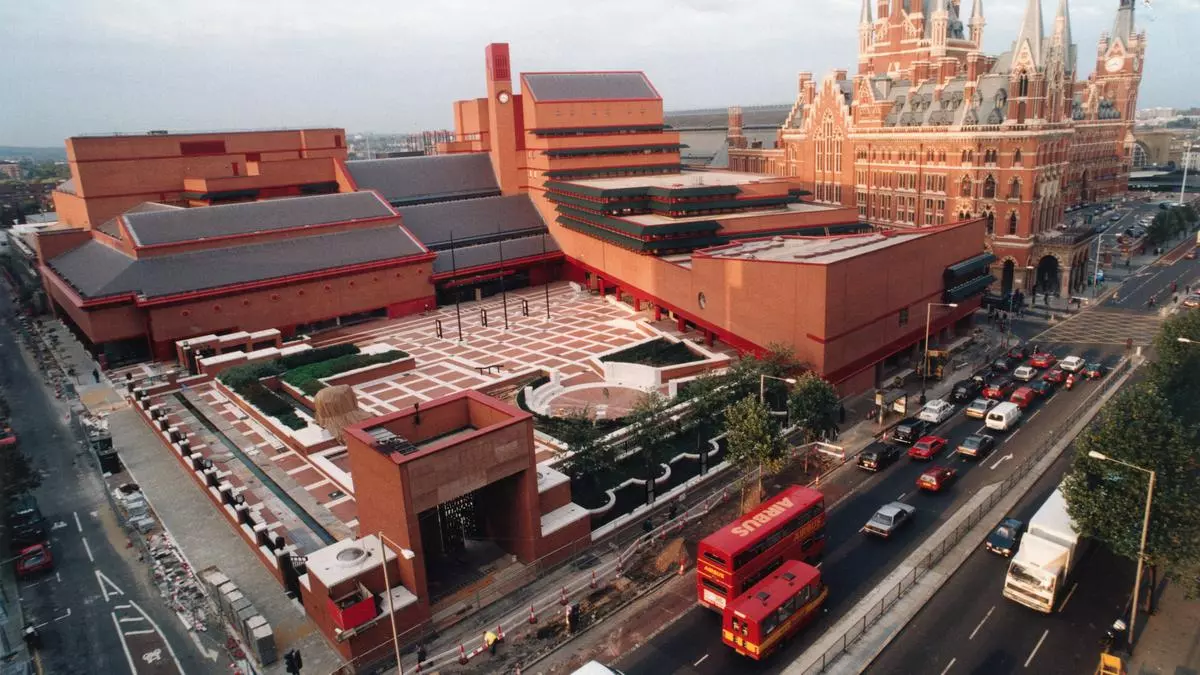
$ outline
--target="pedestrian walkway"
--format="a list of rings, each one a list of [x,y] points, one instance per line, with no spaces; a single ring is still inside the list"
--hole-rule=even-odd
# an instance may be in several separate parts
[[[11,564],[5,564],[0,571],[0,675],[26,675],[31,665],[21,634],[24,624],[17,584],[13,576]]]
[[[1183,588],[1177,584],[1168,582],[1160,598],[1156,614],[1149,619],[1138,641],[1135,652],[1128,664],[1127,671],[1130,675],[1194,675],[1200,672],[1200,600],[1186,600]]]

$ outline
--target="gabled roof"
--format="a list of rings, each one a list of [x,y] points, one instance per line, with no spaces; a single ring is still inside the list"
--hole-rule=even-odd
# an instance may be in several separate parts
[[[546,231],[546,225],[527,194],[520,195],[492,197],[410,206],[397,209],[403,220],[403,225],[426,246],[433,248],[448,244],[452,235],[456,245],[469,244],[473,241],[501,236],[510,237],[517,233]]]
[[[614,72],[522,73],[521,78],[524,83],[523,91],[533,96],[534,100],[539,102],[556,101],[646,100],[657,100],[661,98],[643,72],[615,71]]]
[[[379,262],[423,254],[424,250],[404,229],[395,225],[350,230],[326,234],[317,234],[255,244],[135,259],[94,240],[54,258],[46,264],[86,300],[133,293],[149,298],[213,289],[237,284],[263,281],[347,266]]]
[[[287,198],[198,208],[127,213],[123,216],[136,246],[167,244],[293,228],[307,227],[394,216],[394,212],[373,193],[363,192]]]
[[[379,192],[391,205],[417,204],[500,194],[500,190],[488,153],[465,153],[459,154],[350,161],[344,164],[360,190],[373,190]]]
[[[452,255],[450,250],[438,251],[436,259],[433,264],[433,273],[438,274],[451,272],[456,270],[460,272],[476,267],[490,265],[500,262],[502,252],[504,261],[509,261],[542,255],[543,249],[548,254],[555,253],[560,250],[557,243],[552,236],[546,235],[542,236],[536,235],[516,239],[455,248]]]
[[[175,210],[181,210],[183,207],[153,202],[143,202],[123,213],[127,214],[142,213],[158,211]],[[113,218],[106,221],[99,226],[94,228],[114,238],[122,239],[118,218]]]

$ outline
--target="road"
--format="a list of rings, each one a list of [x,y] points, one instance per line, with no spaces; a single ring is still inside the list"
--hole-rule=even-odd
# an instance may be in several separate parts
[[[918,494],[914,482],[929,464],[905,459],[875,475],[855,470],[843,473],[844,479],[855,482],[842,499],[828,510],[826,551],[821,568],[825,581],[832,591],[825,616],[763,664],[745,660],[721,644],[718,614],[696,606],[642,647],[621,659],[615,666],[629,675],[672,673],[778,672],[803,652],[818,637],[822,629],[834,623],[957,509],[984,485],[1000,481],[1065,423],[1085,396],[1087,385],[1073,391],[1061,390],[1026,413],[1025,421],[1014,431],[1000,437],[1000,445],[991,456],[978,462],[943,456],[934,461],[958,467],[961,477],[948,494]],[[865,537],[858,531],[877,507],[897,499],[917,506],[916,518],[909,528],[888,541]],[[942,425],[936,433],[948,439],[951,450],[966,436],[981,429],[982,423],[959,414]],[[1119,359],[1123,349],[1110,344],[1079,349],[1053,346],[1060,357],[1072,353],[1111,364]]]
[[[1081,675],[1093,673],[1098,660],[1101,637],[1114,620],[1121,616],[1128,606],[1134,573],[1135,562],[1115,556],[1099,545],[1090,547],[1081,557],[1066,596],[1055,614],[1044,615],[1007,600],[1001,594],[1008,560],[981,549],[972,554],[888,648],[864,671],[870,675],[913,673],[996,675],[1018,672]],[[1071,453],[1067,451],[1015,507],[1012,516],[1027,521],[1060,481],[1070,463]]]
[[[49,536],[57,570],[40,578],[22,582],[19,593],[27,621],[37,625],[44,641],[38,657],[42,672],[54,674],[93,673],[147,675],[166,675],[229,672],[201,655],[175,615],[167,609],[149,580],[148,567],[137,560],[104,493],[104,484],[88,451],[82,450],[66,426],[63,407],[56,405],[14,332],[11,303],[6,293],[0,293],[0,383],[12,407],[12,422],[22,448],[44,480],[35,494],[50,526]]]

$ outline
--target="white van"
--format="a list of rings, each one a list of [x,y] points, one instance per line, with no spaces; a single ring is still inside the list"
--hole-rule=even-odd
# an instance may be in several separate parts
[[[985,421],[985,425],[987,428],[999,431],[1007,431],[1017,424],[1022,416],[1022,410],[1018,405],[1012,402],[1004,402],[995,406],[987,415]]]
[[[593,660],[586,663],[578,669],[572,672],[571,675],[624,675],[620,671],[609,668],[598,662]]]

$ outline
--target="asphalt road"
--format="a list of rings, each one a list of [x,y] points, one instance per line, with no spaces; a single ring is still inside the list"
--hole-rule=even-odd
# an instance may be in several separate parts
[[[1134,573],[1134,561],[1118,558],[1102,547],[1094,544],[1083,553],[1056,613],[1046,616],[1001,597],[1008,560],[980,548],[971,556],[865,672],[871,675],[910,673],[997,675],[1020,672],[1071,675],[1089,675],[1094,672],[1099,658],[1101,637],[1114,620],[1122,615],[1128,605]],[[1070,464],[1071,454],[1068,450],[1016,505],[1011,515],[1027,522],[1058,484]]]
[[[702,674],[736,672],[778,673],[882,579],[980,487],[1006,478],[1013,468],[1032,453],[1061,426],[1082,401],[1088,384],[1073,391],[1061,390],[1026,412],[1024,423],[1009,434],[998,434],[998,448],[991,456],[977,462],[942,455],[933,462],[959,468],[959,481],[944,494],[919,494],[914,482],[929,464],[906,459],[874,475],[854,469],[842,474],[855,483],[844,498],[828,510],[827,545],[821,568],[825,581],[831,589],[824,616],[763,664],[741,658],[721,643],[718,614],[696,606],[642,647],[613,664],[629,675],[672,673]],[[887,541],[865,536],[858,531],[878,506],[897,499],[917,506],[916,518],[907,529]],[[948,439],[949,455],[960,440],[982,428],[982,422],[966,418],[960,412],[934,432]],[[1120,358],[1121,348],[1107,345],[1077,349],[1051,345],[1060,357],[1071,353],[1112,364]]]
[[[20,595],[27,622],[38,624],[43,644],[38,656],[43,673],[55,674],[104,674],[163,675],[228,672],[200,655],[175,615],[165,606],[150,583],[147,566],[137,561],[105,496],[103,482],[88,451],[81,449],[65,424],[64,414],[51,400],[33,363],[27,359],[14,330],[9,297],[0,293],[0,383],[12,407],[13,425],[21,446],[43,478],[42,486],[34,492],[42,511],[51,525],[49,535],[57,570],[39,578],[21,582]]]

